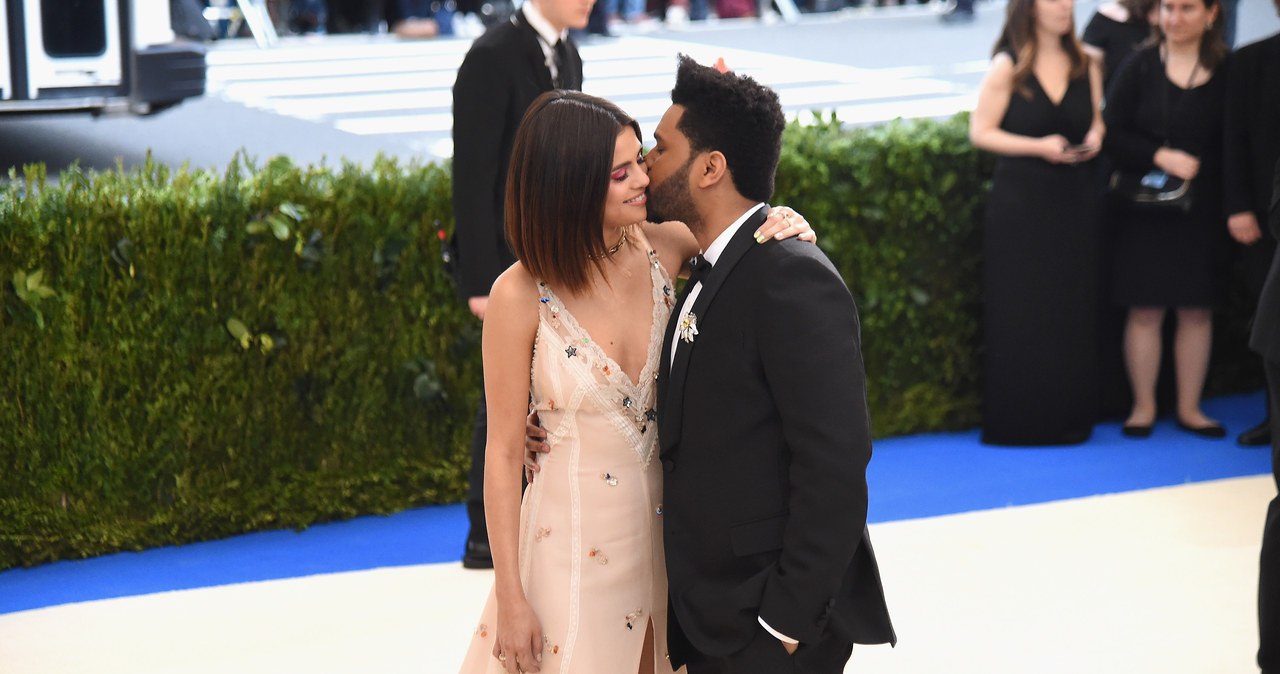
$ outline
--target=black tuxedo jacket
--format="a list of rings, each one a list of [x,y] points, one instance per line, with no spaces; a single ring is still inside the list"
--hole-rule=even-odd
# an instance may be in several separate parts
[[[751,235],[766,216],[762,208],[742,225],[711,271],[692,309],[699,332],[692,343],[680,342],[674,364],[668,366],[683,297],[676,304],[665,336],[658,391],[660,445],[664,472],[663,518],[670,605],[668,649],[675,668],[689,661],[692,649],[716,657],[738,652],[753,637],[761,616],[771,627],[806,644],[828,631],[850,643],[896,642],[866,527],[867,493],[865,470],[872,452],[856,306],[842,278],[816,245],[792,239],[757,245]]]
[[[1280,34],[1245,46],[1232,55],[1228,69],[1228,91],[1226,107],[1224,145],[1224,196],[1226,213],[1254,212],[1264,230],[1271,199],[1273,169],[1280,154],[1280,72]]]
[[[1273,363],[1280,363],[1280,247],[1274,254],[1267,279],[1260,295],[1250,339],[1250,346],[1267,360]],[[1271,202],[1269,206],[1269,225],[1273,237],[1280,241],[1280,159],[1273,169],[1273,185]]]
[[[496,277],[515,261],[505,238],[504,207],[507,170],[518,126],[530,104],[540,95],[555,88],[537,33],[519,10],[510,20],[493,26],[472,44],[460,67],[453,88],[453,126],[452,199],[455,222],[455,242],[458,256],[459,290],[462,297],[487,296]],[[561,89],[581,90],[583,78],[582,62],[573,39],[567,37],[569,57],[559,82]]]

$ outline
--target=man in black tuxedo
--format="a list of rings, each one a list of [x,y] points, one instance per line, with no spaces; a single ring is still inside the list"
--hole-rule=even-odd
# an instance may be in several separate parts
[[[585,27],[595,0],[528,0],[508,21],[495,25],[473,43],[459,69],[453,90],[453,139],[452,190],[459,289],[473,314],[483,320],[490,288],[497,276],[515,261],[504,235],[505,180],[516,131],[530,103],[541,94],[556,88],[581,90],[583,78],[582,62],[568,29]],[[469,568],[492,568],[483,503],[483,478],[487,412],[482,396],[476,417],[471,450],[472,462],[467,503],[470,526],[462,564]]]
[[[1249,345],[1263,356],[1268,384],[1272,429],[1271,440],[1273,477],[1280,490],[1280,249],[1273,256],[1268,277],[1261,293]],[[1260,560],[1259,593],[1259,619],[1260,645],[1257,660],[1263,674],[1280,674],[1280,494],[1270,502],[1266,516]],[[1280,160],[1274,169],[1269,219],[1271,233],[1280,240]]]
[[[663,525],[669,588],[668,651],[673,668],[688,664],[689,674],[841,673],[854,643],[895,642],[866,525],[867,491],[865,472],[872,448],[855,300],[832,264],[817,247],[796,239],[756,245],[752,234],[765,217],[786,123],[775,92],[747,78],[701,66],[682,55],[670,107],[656,129],[656,145],[646,158],[650,168],[649,214],[652,221],[679,220],[687,223],[704,250],[667,326],[658,385],[660,448],[664,470]]]
[[[1280,55],[1280,33],[1241,48],[1233,55],[1229,69],[1224,141],[1224,198],[1230,234],[1244,246],[1238,251],[1249,289],[1255,297],[1260,292],[1277,244],[1275,236],[1266,231],[1267,212],[1271,203],[1271,185],[1273,168],[1280,157]],[[1271,445],[1272,436],[1268,419],[1239,435],[1238,442],[1247,446]]]

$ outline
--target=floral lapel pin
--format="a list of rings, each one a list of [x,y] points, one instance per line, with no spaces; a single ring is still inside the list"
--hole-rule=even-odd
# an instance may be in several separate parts
[[[697,316],[692,312],[688,312],[681,321],[679,328],[679,335],[682,340],[688,343],[692,343],[698,334],[697,321]]]

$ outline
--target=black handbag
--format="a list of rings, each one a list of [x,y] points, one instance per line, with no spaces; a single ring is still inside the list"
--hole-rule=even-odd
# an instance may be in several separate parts
[[[1135,171],[1127,169],[1118,169],[1112,172],[1109,183],[1109,189],[1112,194],[1126,203],[1141,209],[1161,209],[1170,208],[1188,212],[1192,206],[1192,181],[1183,180],[1157,169],[1146,172]]]
[[[1191,210],[1193,203],[1192,180],[1186,180],[1173,176],[1158,168],[1142,171],[1120,168],[1113,171],[1108,184],[1110,194],[1129,205],[1141,210],[1164,209],[1175,209],[1187,212]],[[1185,92],[1175,108],[1171,109],[1167,85],[1163,88],[1164,135],[1164,146],[1169,147],[1168,141],[1173,119],[1177,114],[1186,98]],[[1190,91],[1200,64],[1194,65],[1185,91]]]

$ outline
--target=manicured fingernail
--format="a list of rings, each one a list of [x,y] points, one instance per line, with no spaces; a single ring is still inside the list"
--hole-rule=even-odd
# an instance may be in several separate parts
[[[756,232],[755,232],[753,236],[757,243],[759,243],[763,241],[764,237],[762,233],[758,231]]]

